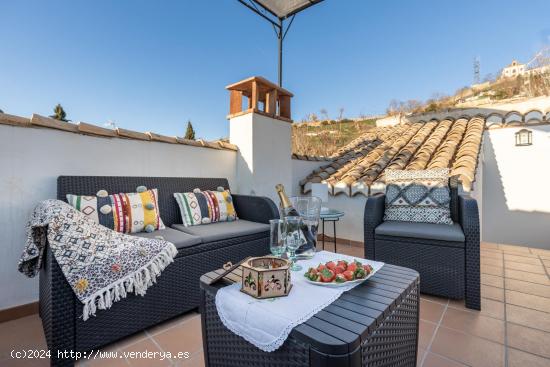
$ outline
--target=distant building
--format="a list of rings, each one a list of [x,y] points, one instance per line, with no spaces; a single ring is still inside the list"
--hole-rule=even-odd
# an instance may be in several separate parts
[[[514,59],[510,65],[502,69],[501,78],[513,78],[519,76],[528,76],[540,74],[550,71],[550,65],[538,65],[535,68],[532,61],[527,64],[520,63]]]
[[[503,69],[501,74],[501,78],[507,78],[516,77],[520,75],[524,75],[526,70],[526,65],[524,64],[519,63],[517,60],[513,60],[511,64]]]

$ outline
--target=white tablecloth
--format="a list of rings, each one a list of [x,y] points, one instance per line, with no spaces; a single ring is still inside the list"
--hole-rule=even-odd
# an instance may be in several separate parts
[[[291,275],[293,287],[288,296],[269,299],[259,300],[240,292],[241,283],[237,283],[220,289],[217,293],[215,301],[218,313],[222,322],[229,330],[242,337],[263,351],[270,352],[274,351],[282,345],[294,327],[306,321],[338,298],[342,293],[355,287],[357,283],[335,288],[309,284],[303,274],[311,267],[316,267],[320,263],[324,263],[333,260],[345,260],[350,262],[356,259],[364,264],[370,264],[374,270],[373,274],[382,267],[384,263],[324,251],[316,253],[314,259],[297,262],[304,268],[299,271],[293,271]]]

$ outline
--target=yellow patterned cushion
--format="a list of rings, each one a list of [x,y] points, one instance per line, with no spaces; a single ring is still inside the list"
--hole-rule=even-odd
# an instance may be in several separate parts
[[[97,196],[67,195],[67,201],[76,209],[80,211],[96,222],[116,231],[123,233],[151,232],[165,227],[162,221],[158,207],[158,193],[157,188],[136,193],[123,193],[115,194],[103,197]]]

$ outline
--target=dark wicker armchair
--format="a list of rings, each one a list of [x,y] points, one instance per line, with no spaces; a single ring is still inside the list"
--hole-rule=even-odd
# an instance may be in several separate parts
[[[420,287],[422,293],[458,299],[465,299],[466,308],[480,310],[480,231],[477,201],[466,195],[459,195],[454,188],[451,192],[451,209],[454,225],[422,223],[383,221],[385,206],[385,194],[379,194],[369,197],[365,205],[364,222],[365,257],[414,269],[420,273]]]

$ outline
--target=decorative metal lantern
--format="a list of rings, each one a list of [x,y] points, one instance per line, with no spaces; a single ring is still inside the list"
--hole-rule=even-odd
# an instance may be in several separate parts
[[[528,146],[532,145],[532,131],[527,129],[522,129],[515,133],[515,145],[518,146]]]
[[[290,263],[288,260],[269,256],[264,257],[258,257],[249,259],[242,264],[242,280],[241,291],[254,297],[260,299],[284,296],[288,295],[292,287],[290,276]]]

